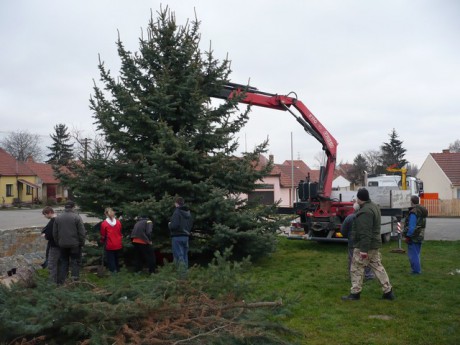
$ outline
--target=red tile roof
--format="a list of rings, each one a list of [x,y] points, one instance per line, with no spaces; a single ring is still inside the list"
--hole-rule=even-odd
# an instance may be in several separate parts
[[[292,164],[293,162],[294,167],[299,169],[306,177],[308,173],[308,172],[312,171],[311,170],[305,162],[301,160],[293,160],[291,164],[291,161],[289,160],[285,160],[283,163],[283,165],[288,165],[290,168]]]
[[[282,164],[276,164],[272,172],[273,174],[276,170],[280,176],[280,183],[281,187],[284,187],[291,188],[292,184],[292,168],[290,165]],[[294,186],[297,186],[300,180],[304,180],[306,179],[306,175],[299,168],[294,166],[294,176],[293,182]]]
[[[460,185],[460,153],[442,152],[444,153],[430,153],[433,158],[450,180],[453,185],[458,186]]]
[[[18,161],[12,156],[4,150],[5,149],[0,148],[0,175],[7,176],[35,176],[36,174],[28,167],[22,162]]]
[[[52,166],[52,165],[44,163],[39,163],[35,162],[32,160],[28,159],[25,163],[42,181],[45,184],[59,184],[59,180],[55,178],[54,173]]]

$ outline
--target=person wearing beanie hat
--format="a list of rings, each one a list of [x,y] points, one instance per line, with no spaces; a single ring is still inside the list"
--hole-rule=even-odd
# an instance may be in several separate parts
[[[357,193],[357,198],[362,201],[369,201],[370,199],[368,190],[365,188],[360,188]]]
[[[381,223],[381,215],[380,208],[370,200],[368,189],[362,188],[357,191],[357,202],[361,208],[356,213],[352,228],[351,235],[353,239],[353,255],[350,272],[352,287],[348,296],[342,296],[342,300],[359,300],[362,288],[364,277],[364,271],[366,267],[370,267],[381,284],[383,293],[382,299],[389,300],[394,300],[394,296],[392,287],[385,269],[381,262],[381,256],[379,249],[382,244],[380,231]]]

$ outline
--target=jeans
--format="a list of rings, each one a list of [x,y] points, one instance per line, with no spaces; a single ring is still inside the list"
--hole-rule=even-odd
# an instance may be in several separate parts
[[[182,278],[185,278],[188,267],[188,260],[189,240],[189,236],[179,236],[175,237],[172,237],[172,250],[173,254],[174,262],[179,271]]]
[[[81,261],[81,247],[73,247],[71,248],[60,248],[61,264],[62,264],[59,271],[58,284],[63,284],[67,278],[69,270],[70,265],[71,276],[72,280],[78,280],[79,276]]]
[[[421,272],[421,264],[420,260],[421,248],[422,243],[416,243],[412,242],[408,244],[408,256],[410,264],[412,271],[412,273],[416,274],[420,274]]]

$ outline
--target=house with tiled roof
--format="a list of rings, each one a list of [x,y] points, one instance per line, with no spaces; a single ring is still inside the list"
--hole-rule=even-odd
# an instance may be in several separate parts
[[[262,181],[258,184],[258,188],[248,195],[248,199],[257,198],[261,199],[264,204],[271,204],[277,201],[280,201],[279,207],[292,207],[296,199],[296,189],[300,181],[304,181],[308,179],[312,182],[319,182],[320,171],[310,169],[306,163],[300,160],[286,160],[281,164],[274,164],[273,168],[269,175]],[[336,171],[333,183],[333,187],[338,190],[349,190],[350,183]],[[270,155],[269,159],[261,155],[259,159],[258,165],[265,165],[269,160],[274,161],[274,157]]]
[[[6,206],[18,203],[32,203],[33,201],[38,200],[39,192],[39,187],[36,183],[36,174],[23,162],[17,160],[2,148],[0,148],[0,206]]]
[[[66,198],[68,193],[66,188],[60,185],[60,181],[56,178],[52,165],[45,163],[41,163],[35,162],[30,156],[25,163],[36,175],[36,184],[40,186],[39,191],[39,200],[43,202],[52,201],[60,201],[64,198]]]
[[[454,153],[447,150],[443,150],[442,153],[430,153],[422,165],[417,175],[424,183],[424,193],[438,193],[440,200],[460,199],[460,153]]]

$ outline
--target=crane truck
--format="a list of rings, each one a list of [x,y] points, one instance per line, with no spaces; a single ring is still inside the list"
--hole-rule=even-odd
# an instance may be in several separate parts
[[[256,88],[248,85],[228,83],[223,86],[219,95],[212,96],[223,99],[234,99],[238,102],[254,106],[258,106],[287,112],[291,114],[307,133],[311,135],[321,144],[327,158],[325,165],[320,167],[319,181],[311,182],[309,176],[299,182],[297,189],[297,199],[292,207],[279,208],[279,212],[283,214],[295,214],[297,218],[296,227],[303,230],[302,239],[321,241],[335,241],[342,242],[348,240],[341,236],[340,231],[341,225],[346,216],[354,212],[353,207],[353,201],[356,192],[341,193],[332,191],[332,185],[337,157],[337,141],[295,94],[281,95],[260,91]],[[381,205],[382,215],[392,217],[391,225],[401,220],[405,208],[410,206],[410,195],[404,196],[393,191],[388,191],[388,197],[385,201],[385,205]],[[392,229],[387,227],[382,234],[383,240],[389,240]]]

